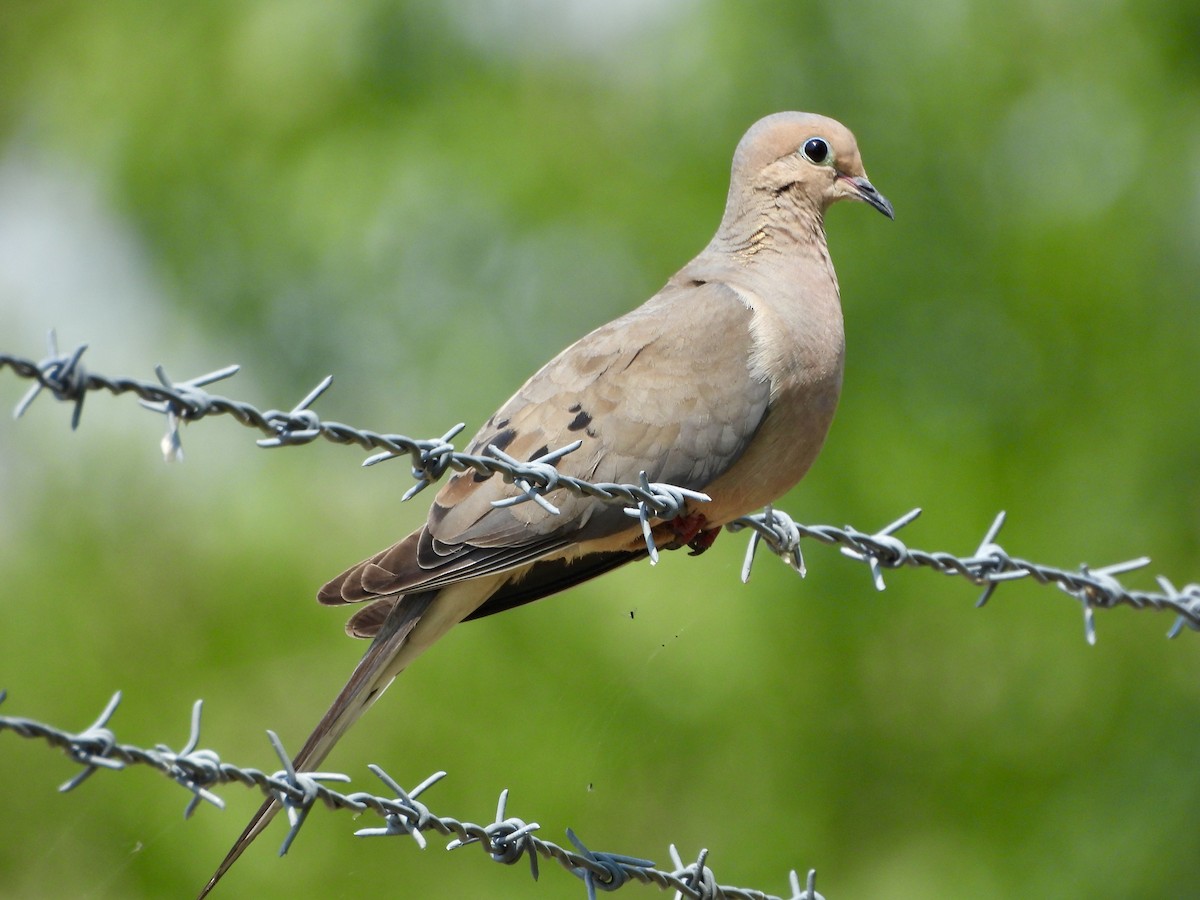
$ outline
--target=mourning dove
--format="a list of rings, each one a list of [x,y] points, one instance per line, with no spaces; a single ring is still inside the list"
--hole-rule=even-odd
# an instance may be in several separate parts
[[[723,525],[777,499],[802,478],[822,448],[842,384],[844,342],[839,290],[824,234],[824,213],[838,199],[862,200],[892,218],[892,206],[867,180],[853,134],[834,119],[784,111],[753,124],[736,148],[725,212],[712,242],[642,306],[584,336],[544,365],[478,430],[467,451],[482,454],[494,447],[519,460],[531,460],[579,439],[583,444],[558,462],[559,471],[593,482],[637,483],[643,471],[649,480],[705,492],[710,501],[691,503],[683,515],[652,528],[658,547],[705,549]],[[336,577],[318,593],[321,604],[366,603],[347,623],[350,635],[374,639],[347,683],[294,760],[296,771],[311,771],[400,672],[455,624],[547,596],[648,554],[640,523],[617,506],[563,491],[551,492],[558,515],[534,502],[498,507],[495,502],[521,493],[514,484],[468,471],[456,475],[439,491],[422,528]],[[269,799],[252,819],[200,896],[205,896],[279,808]]]

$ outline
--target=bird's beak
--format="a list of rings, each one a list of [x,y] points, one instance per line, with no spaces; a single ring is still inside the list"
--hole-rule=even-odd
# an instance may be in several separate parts
[[[891,203],[880,193],[876,189],[865,176],[854,177],[839,175],[839,179],[848,183],[851,196],[866,202],[889,218],[894,220],[894,211]]]

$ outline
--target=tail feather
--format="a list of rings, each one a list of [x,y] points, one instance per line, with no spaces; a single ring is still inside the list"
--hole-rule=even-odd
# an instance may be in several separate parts
[[[404,597],[393,609],[346,684],[292,761],[296,771],[313,771],[325,758],[336,743],[363,713],[382,693],[410,659],[398,659],[410,635],[437,595],[437,590]],[[254,839],[265,829],[281,807],[274,798],[268,798],[256,813],[198,896],[198,900],[206,897]]]

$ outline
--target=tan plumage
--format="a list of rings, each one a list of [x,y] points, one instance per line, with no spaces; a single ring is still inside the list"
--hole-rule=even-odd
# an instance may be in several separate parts
[[[678,547],[698,537],[702,549],[723,525],[774,500],[802,479],[824,442],[841,387],[844,345],[838,286],[825,241],[823,212],[840,198],[859,199],[891,217],[892,207],[867,181],[852,133],[832,119],[804,113],[779,113],[755,123],[736,149],[727,204],[719,229],[709,245],[645,304],[575,342],[538,371],[488,421],[466,449],[475,454],[494,446],[523,461],[582,439],[582,447],[557,463],[560,471],[591,481],[636,483],[643,470],[650,479],[706,492],[712,501],[692,506],[685,521],[659,522],[654,528],[659,547]],[[500,478],[459,473],[438,492],[424,527],[330,581],[318,595],[323,604],[365,603],[346,626],[353,636],[375,638],[348,683],[295,759],[296,770],[311,770],[400,671],[456,623],[546,596],[647,554],[639,524],[618,507],[558,490],[547,496],[561,511],[556,516],[533,502],[498,508],[492,502],[518,493]],[[200,895],[206,894],[279,808],[266,802]]]

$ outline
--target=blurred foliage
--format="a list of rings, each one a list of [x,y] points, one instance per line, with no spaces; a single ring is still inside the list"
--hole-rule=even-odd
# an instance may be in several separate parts
[[[441,6],[377,2],[7,3],[0,10],[0,346],[36,356],[51,325],[103,372],[146,376],[158,361],[179,379],[237,360],[246,372],[222,390],[264,406],[291,406],[327,371],[338,377],[322,415],[426,437],[464,419],[472,429],[532,370],[571,339],[641,301],[708,240],[722,208],[730,154],[743,129],[764,113],[794,107],[833,114],[856,130],[871,177],[899,211],[894,225],[860,208],[836,208],[828,223],[845,302],[850,351],[843,403],[822,461],[782,506],[802,520],[878,526],[918,504],[927,515],[903,534],[914,546],[970,552],[998,508],[1011,513],[1002,541],[1012,553],[1058,564],[1110,562],[1146,553],[1180,584],[1200,573],[1200,406],[1194,386],[1200,253],[1200,16],[1194,3],[933,0],[924,4],[472,1]],[[627,569],[554,599],[459,629],[406,676],[328,762],[359,776],[373,760],[410,785],[442,767],[452,775],[429,795],[437,810],[486,821],[503,786],[513,814],[540,821],[553,840],[570,824],[590,846],[665,860],[672,840],[688,858],[704,846],[720,879],[782,893],[788,868],[815,866],[828,897],[1186,896],[1200,880],[1191,827],[1200,793],[1200,647],[1194,634],[1166,643],[1167,618],[1125,610],[1099,615],[1099,646],[1086,647],[1076,605],[1051,590],[1012,584],[979,612],[971,588],[921,572],[897,572],[876,596],[864,571],[814,546],[807,581],[764,558],[748,588],[736,579],[743,543],[725,536],[707,556]],[[0,655],[8,712],[84,728],[118,687],[127,695],[114,727],[126,741],[183,743],[191,700],[208,701],[203,741],[231,761],[273,769],[264,727],[297,746],[361,651],[310,598],[325,578],[419,523],[424,499],[401,509],[402,466],[359,471],[355,451],[330,446],[264,453],[236,426],[214,420],[185,432],[186,464],[167,468],[157,458],[158,424],[127,401],[95,397],[72,435],[66,410],[41,400],[20,424],[0,426]],[[183,897],[201,886],[257,801],[228,789],[229,810],[182,820],[183,794],[145,771],[99,775],[67,798],[53,792],[74,768],[37,745],[0,737],[2,896]],[[228,877],[227,896],[360,896],[384,885],[407,896],[581,897],[573,878],[547,870],[537,885],[478,856],[352,840],[350,819],[315,812],[286,861],[273,858],[274,828]],[[15,403],[25,386],[0,376],[0,406]]]

